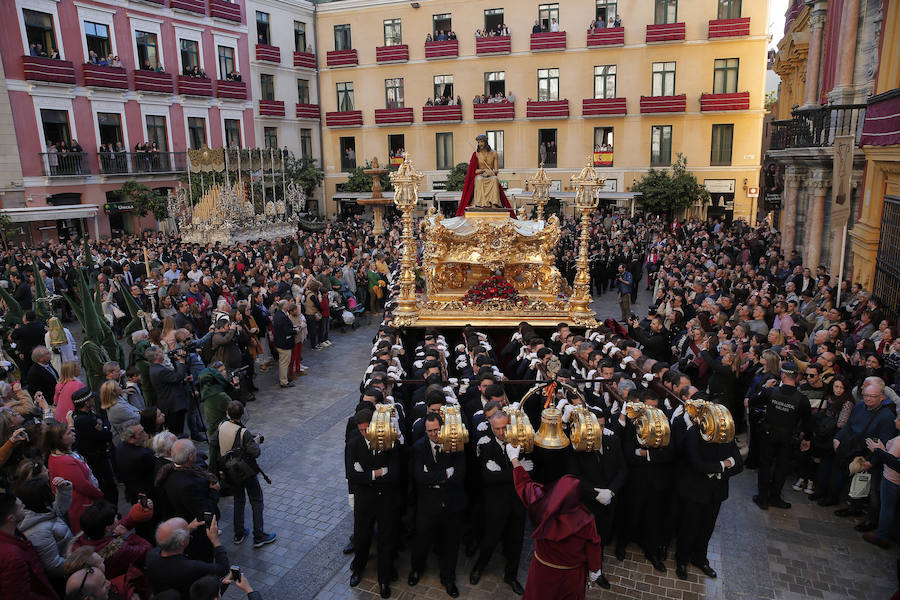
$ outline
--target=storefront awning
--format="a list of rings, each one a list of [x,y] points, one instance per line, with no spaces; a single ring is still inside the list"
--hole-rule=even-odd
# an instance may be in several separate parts
[[[8,217],[11,222],[22,222],[53,221],[63,219],[69,219],[92,218],[97,216],[99,212],[99,207],[94,205],[78,205],[74,206],[47,206],[23,208],[11,208],[0,211]]]

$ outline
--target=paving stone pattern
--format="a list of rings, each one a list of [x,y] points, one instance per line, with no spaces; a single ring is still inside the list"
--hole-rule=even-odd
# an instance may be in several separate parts
[[[274,373],[262,374],[257,378],[259,401],[249,405],[249,428],[266,436],[260,464],[273,480],[273,485],[264,484],[266,530],[278,533],[278,542],[256,550],[248,541],[240,546],[232,546],[231,498],[221,501],[223,537],[232,563],[239,564],[266,600],[378,598],[374,549],[362,583],[356,588],[348,587],[350,558],[340,553],[353,529],[343,469],[343,441],[346,419],[358,400],[358,383],[369,357],[374,323],[346,333],[332,332],[333,347],[322,351],[305,350],[304,362],[310,369],[310,376],[298,378],[296,388],[279,389]],[[755,491],[755,471],[747,471],[731,481],[731,498],[724,503],[710,547],[710,563],[720,573],[717,580],[709,580],[693,568],[686,583],[675,578],[673,559],[667,561],[668,573],[656,573],[633,544],[624,562],[617,561],[610,551],[604,568],[613,590],[591,589],[588,598],[643,600],[662,598],[675,600],[716,599],[739,600],[784,599],[887,599],[897,587],[895,569],[898,552],[880,550],[862,541],[851,520],[835,517],[832,511],[809,503],[803,495],[786,489],[785,498],[794,504],[793,509],[761,511],[749,500]],[[502,559],[497,551],[478,586],[470,586],[467,577],[473,561],[461,554],[456,576],[462,598],[478,600],[517,598],[502,580]],[[392,599],[449,598],[438,581],[436,556],[429,557],[428,569],[416,587],[408,587],[409,553],[404,550],[396,562],[400,579],[392,585]],[[614,294],[605,294],[594,304],[601,316],[619,315]],[[532,547],[526,538],[519,579],[525,585]],[[634,311],[644,315],[646,292],[642,290]],[[229,589],[226,599],[241,598],[237,589]],[[245,521],[250,525],[249,505]]]

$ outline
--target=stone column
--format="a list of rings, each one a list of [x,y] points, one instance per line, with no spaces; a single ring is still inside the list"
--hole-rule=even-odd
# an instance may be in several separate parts
[[[817,3],[810,17],[810,31],[806,70],[804,102],[802,108],[810,108],[819,106],[819,76],[825,18],[826,11],[824,3]]]
[[[785,175],[785,184],[783,200],[783,207],[781,223],[782,241],[782,251],[785,257],[789,257],[790,253],[794,248],[796,223],[798,195],[800,180],[800,174],[795,167],[788,166]]]
[[[828,185],[825,179],[826,175],[824,172],[817,172],[808,180],[807,185],[810,192],[809,208],[805,228],[806,232],[805,249],[803,257],[804,264],[814,270],[820,261],[822,253],[825,213],[825,205]]]
[[[844,0],[842,13],[842,17],[835,84],[836,91],[848,92],[853,84],[853,76],[856,58],[860,0]]]

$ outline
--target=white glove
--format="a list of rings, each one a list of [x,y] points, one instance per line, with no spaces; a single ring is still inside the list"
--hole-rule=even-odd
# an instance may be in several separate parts
[[[488,425],[487,421],[481,421],[476,428],[479,431],[487,431],[488,429]]]
[[[506,446],[506,453],[510,461],[515,460],[519,457],[520,452],[520,448],[507,443]]]
[[[446,469],[446,475],[448,479],[452,477],[455,471],[454,467],[450,467]]]
[[[520,402],[515,402],[511,404],[510,407],[513,410],[518,410],[520,405]]]
[[[597,493],[596,498],[598,502],[604,505],[609,505],[613,496],[613,492],[609,489],[593,488]]]
[[[531,472],[533,470],[534,464],[532,460],[528,459],[523,459],[519,461],[521,465],[527,472]]]
[[[608,343],[604,344],[603,349],[602,349],[604,353],[609,354],[610,350],[610,349],[614,347],[614,344],[611,342],[606,342]]]
[[[568,400],[564,398],[557,403],[556,408],[558,410],[562,411],[564,407],[568,404]]]
[[[497,472],[501,471],[501,467],[495,462],[492,460],[488,460],[486,464],[487,471],[488,470],[493,472]]]
[[[456,378],[448,378],[448,382],[452,385],[457,385],[459,380]]]
[[[348,494],[348,501],[351,512],[354,511],[354,495],[352,494]]]
[[[482,436],[477,442],[478,446],[486,444],[490,442],[492,439],[488,436]]]
[[[589,572],[589,577],[588,575],[589,582],[595,582],[602,575],[602,571],[600,570],[596,570],[598,571],[593,571]]]
[[[459,344],[455,347],[455,351],[461,353],[465,352],[465,345],[463,344]]]
[[[555,332],[550,336],[550,340],[554,342],[560,341],[559,340],[559,332]]]
[[[643,375],[643,379],[648,382],[649,382],[653,381],[654,377],[655,376],[651,373],[646,373]]]
[[[354,465],[354,470],[359,473],[361,473],[365,471],[359,462],[355,462]]]
[[[522,337],[521,333],[517,332],[515,333],[514,333],[511,339],[517,341],[522,341]]]
[[[446,401],[448,404],[455,405],[459,404],[458,400],[455,395],[451,394],[446,397]]]
[[[388,467],[384,466],[382,469],[381,477],[385,477],[388,473]]]
[[[635,361],[634,357],[630,356],[625,356],[622,360],[622,365],[626,365],[630,363]]]
[[[571,347],[566,348],[565,353],[567,355],[571,355],[575,354],[577,350],[576,349],[574,346],[569,346]]]
[[[571,418],[572,414],[574,411],[574,406],[570,405],[565,405],[562,416],[562,421],[568,423]]]
[[[397,350],[400,354],[404,354],[404,350],[403,346],[399,344],[396,344],[391,347],[392,350]]]

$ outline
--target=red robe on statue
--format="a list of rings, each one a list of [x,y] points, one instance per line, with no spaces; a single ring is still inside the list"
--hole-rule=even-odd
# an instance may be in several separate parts
[[[516,490],[525,505],[535,529],[532,535],[535,541],[535,549],[528,573],[523,600],[583,600],[586,596],[586,586],[588,571],[600,571],[602,559],[601,539],[597,533],[593,515],[580,501],[579,480],[567,474],[554,483],[546,486],[533,482],[526,470],[520,466],[514,469],[514,479]]]
[[[463,216],[474,195],[474,183],[478,166],[477,152],[473,152],[472,156],[469,163],[462,193],[456,216]],[[514,213],[501,185],[499,193],[502,204],[509,210],[511,218],[516,218]]]

